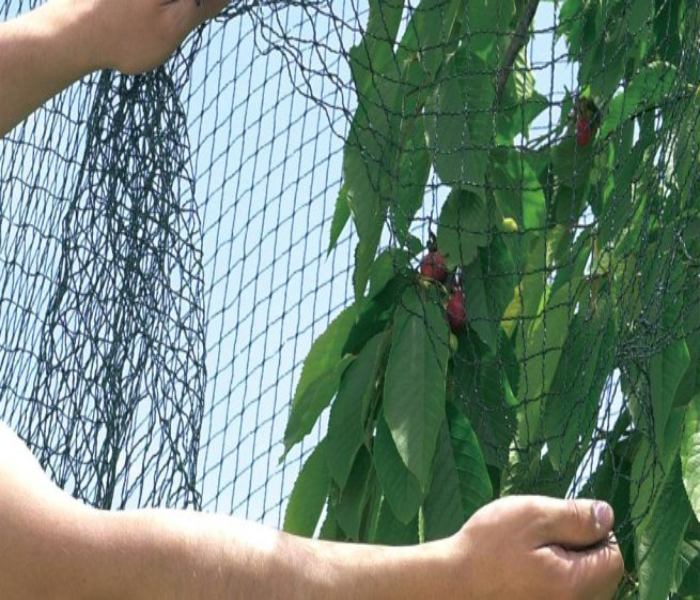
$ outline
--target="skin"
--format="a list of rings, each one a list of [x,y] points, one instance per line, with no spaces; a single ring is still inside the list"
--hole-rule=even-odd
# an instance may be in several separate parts
[[[546,598],[600,600],[612,598],[624,569],[619,549],[609,538],[613,522],[612,511],[597,520],[595,509],[608,506],[590,501],[565,501],[539,497],[511,497],[494,502],[477,512],[454,537],[418,546],[395,548],[307,540],[227,516],[168,510],[102,511],[83,505],[54,486],[21,440],[0,424],[0,597],[6,600],[56,599],[209,600],[240,598],[290,599],[365,598],[413,600],[435,598],[446,600],[519,598],[525,600]],[[149,69],[165,60],[190,30],[225,7],[224,0],[204,0],[203,6],[184,0],[167,3],[156,0],[50,0],[40,8],[0,25],[0,136],[4,136],[42,104],[81,77],[97,69],[114,68],[131,74]]]

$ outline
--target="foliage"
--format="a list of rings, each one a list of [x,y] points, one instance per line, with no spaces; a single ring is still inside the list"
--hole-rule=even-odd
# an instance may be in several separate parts
[[[638,593],[649,599],[700,594],[700,579],[697,575],[700,505],[698,340],[698,261],[700,215],[694,195],[700,135],[694,125],[700,110],[697,44],[686,43],[697,31],[698,8],[684,0],[565,0],[556,32],[579,69],[577,88],[562,101],[561,120],[545,135],[529,143],[531,122],[553,103],[535,91],[533,68],[515,32],[532,30],[524,0],[423,0],[411,11],[401,3],[373,0],[363,40],[349,53],[358,102],[345,147],[343,181],[333,222],[331,251],[350,219],[357,234],[354,285],[356,300],[312,347],[297,390],[285,439],[288,448],[300,441],[330,402],[328,436],[307,460],[289,502],[287,529],[313,536],[325,503],[327,510],[321,536],[337,539],[402,544],[448,536],[489,500],[508,492],[604,496],[616,509],[620,541],[630,574],[620,596]],[[447,190],[438,220],[437,243],[450,268],[461,274],[469,321],[467,329],[450,333],[444,309],[450,285],[421,278],[416,268],[420,247],[414,236],[432,173]],[[593,139],[577,138],[577,120],[588,120]],[[388,234],[390,248],[378,250]],[[646,346],[646,355],[629,349]],[[618,413],[609,415],[615,397]]]

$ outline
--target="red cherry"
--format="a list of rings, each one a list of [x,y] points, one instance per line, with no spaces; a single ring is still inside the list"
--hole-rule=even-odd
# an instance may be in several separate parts
[[[446,281],[448,273],[444,257],[436,250],[432,250],[421,260],[420,271],[421,275],[432,280],[443,283]]]
[[[576,124],[576,136],[577,144],[582,147],[586,146],[590,143],[592,135],[592,131],[590,121],[584,117],[579,117]]]
[[[467,318],[463,291],[459,288],[455,288],[448,300],[446,311],[448,321],[453,332],[458,332],[464,327]]]

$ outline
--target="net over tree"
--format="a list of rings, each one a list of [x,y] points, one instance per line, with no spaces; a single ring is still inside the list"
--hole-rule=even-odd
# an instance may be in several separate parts
[[[135,78],[108,71],[93,75],[60,96],[3,140],[0,149],[0,417],[13,424],[60,486],[97,507],[186,506],[243,514],[306,536],[408,545],[447,536],[493,498],[520,493],[603,498],[611,503],[628,573],[619,597],[700,597],[700,336],[700,203],[699,199],[700,7],[689,0],[345,0],[233,3],[222,16],[193,35],[163,69]],[[18,0],[0,0],[0,16],[10,16],[36,5]]]

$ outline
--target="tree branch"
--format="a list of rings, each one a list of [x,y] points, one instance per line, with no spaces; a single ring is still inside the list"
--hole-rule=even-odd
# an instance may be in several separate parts
[[[539,4],[539,0],[529,0],[517,25],[510,44],[506,51],[503,65],[499,70],[497,74],[495,90],[496,90],[494,105],[498,106],[513,68],[516,57],[526,44],[529,38],[528,31],[533,21]]]

